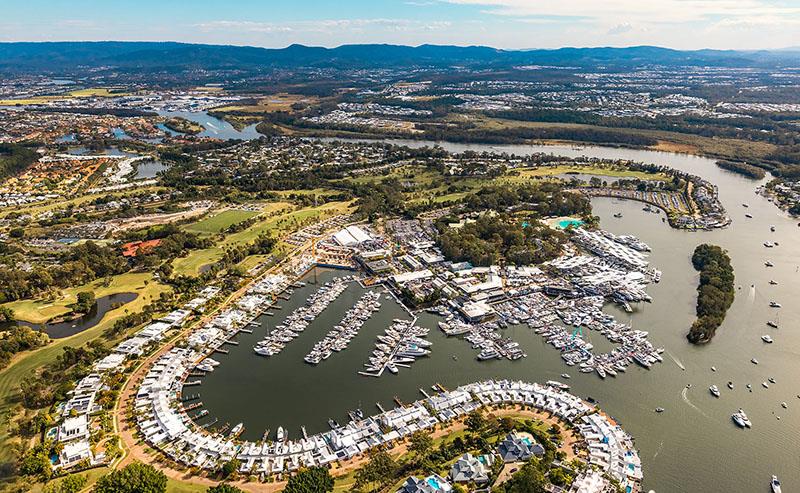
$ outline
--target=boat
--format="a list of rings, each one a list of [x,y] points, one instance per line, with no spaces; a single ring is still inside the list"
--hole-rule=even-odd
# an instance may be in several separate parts
[[[613,214],[613,217],[618,218],[622,218],[622,213],[620,212]]]
[[[778,328],[778,323],[775,321],[767,321],[767,325],[773,328]]]
[[[774,301],[770,301],[769,306],[773,308],[781,308],[782,305],[779,303]]]
[[[778,282],[774,280],[770,280],[769,283],[771,285],[777,285],[778,283]]]
[[[244,426],[243,423],[239,423],[233,427],[230,432],[230,436],[234,437],[238,437],[244,430]]]
[[[765,381],[766,382],[762,382],[762,386],[766,389],[770,388],[769,387],[769,384]]]
[[[774,265],[771,261],[767,260],[768,261],[764,261],[766,262],[764,263],[766,267],[774,267]]]
[[[742,203],[742,206],[746,208],[750,207],[748,206],[750,205],[746,203]]]
[[[570,375],[566,373],[562,373],[561,376],[561,377],[566,379],[570,379],[571,377]]]
[[[776,382],[774,377],[769,377],[768,380],[769,382],[775,384],[773,383],[777,383]]]
[[[752,218],[754,217],[750,214],[748,213],[744,215],[746,216],[744,217],[748,218]]]
[[[781,406],[785,409],[789,408],[788,407],[787,403],[785,402],[781,402]]]
[[[655,412],[660,413],[664,412],[664,408],[662,407],[657,407],[656,409],[655,407]]]
[[[771,481],[770,482],[770,486],[773,493],[781,493],[781,484],[777,477],[778,476],[772,475]]]
[[[717,386],[715,385],[711,385],[709,388],[710,393],[716,397],[719,398],[720,396],[720,392]]]
[[[763,243],[764,246],[768,248],[772,248],[776,245],[773,242],[767,241]]]
[[[692,384],[691,383],[687,383],[686,386],[687,389],[691,388]]]
[[[570,386],[561,382],[552,380],[546,382],[546,385],[561,390],[566,391],[570,389]]]
[[[732,418],[736,424],[742,428],[748,428],[752,427],[752,424],[747,416],[741,408],[737,412],[732,414]]]
[[[751,360],[751,364],[752,363],[757,365],[758,364],[758,360],[756,358],[752,358]]]
[[[770,343],[770,344],[774,342],[770,335],[762,335],[761,338],[765,343]]]
[[[716,368],[713,366],[712,365],[711,370],[712,372],[716,372]]]
[[[729,381],[727,384],[728,388],[732,390],[734,389],[734,385],[732,381]]]
[[[774,225],[771,225],[770,227],[770,231],[773,232],[775,232],[776,228]]]

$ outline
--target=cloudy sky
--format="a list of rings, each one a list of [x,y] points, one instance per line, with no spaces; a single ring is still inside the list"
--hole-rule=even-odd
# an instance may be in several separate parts
[[[710,48],[751,49],[794,47],[800,45],[800,0],[292,0],[0,0],[0,41],[97,40],[157,40],[278,47],[296,43],[329,47],[352,43],[365,43],[487,45],[502,48],[552,48],[566,46],[624,46],[644,44],[684,49]]]

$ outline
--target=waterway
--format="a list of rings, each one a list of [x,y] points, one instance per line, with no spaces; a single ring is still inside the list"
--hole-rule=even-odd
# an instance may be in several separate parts
[[[594,147],[548,146],[489,146],[440,143],[445,149],[456,152],[468,149],[516,153],[548,152],[573,157],[623,158],[665,165],[702,176],[719,186],[720,198],[734,221],[724,230],[693,232],[672,229],[656,214],[643,211],[641,203],[604,198],[593,199],[593,207],[604,228],[618,234],[635,234],[651,246],[650,263],[663,271],[662,281],[647,288],[654,302],[637,306],[630,315],[609,304],[607,311],[649,333],[654,345],[666,347],[665,362],[648,371],[635,365],[615,379],[600,380],[595,374],[582,374],[562,363],[559,353],[524,326],[507,329],[508,335],[519,342],[529,357],[518,361],[477,362],[469,343],[442,335],[433,315],[423,314],[419,322],[431,328],[432,354],[396,375],[387,374],[377,379],[356,375],[374,346],[375,336],[403,311],[393,302],[382,299],[383,307],[365,325],[350,347],[314,368],[301,359],[359,297],[360,288],[352,286],[277,357],[263,358],[252,353],[252,345],[313,291],[313,285],[298,290],[275,317],[262,317],[263,327],[239,336],[240,346],[227,346],[230,354],[213,356],[223,363],[192,392],[200,391],[209,414],[223,422],[246,424],[245,439],[259,439],[264,431],[282,426],[295,438],[304,424],[310,433],[324,430],[329,416],[343,422],[347,411],[360,406],[366,413],[377,413],[376,402],[391,408],[394,395],[407,402],[421,398],[419,391],[439,382],[449,388],[485,378],[511,378],[543,382],[569,371],[574,394],[593,397],[634,436],[644,464],[645,488],[663,492],[767,492],[770,475],[778,474],[786,491],[800,490],[800,380],[800,332],[794,329],[800,321],[800,305],[791,302],[800,290],[799,224],[753,191],[761,183],[718,168],[712,160],[688,155],[648,151]],[[689,260],[694,247],[703,242],[719,244],[729,251],[736,274],[736,299],[712,343],[697,347],[684,338],[693,319],[698,277]],[[738,430],[729,416],[741,406],[754,424],[750,430]],[[715,383],[723,395],[715,399],[707,389]],[[393,141],[414,146],[429,145],[433,142]],[[777,380],[767,390],[760,385],[771,376]],[[764,344],[759,337],[769,333],[776,343]],[[591,332],[587,334],[597,346],[603,336]],[[765,321],[778,319],[780,329],[769,328]],[[780,310],[767,306],[772,299],[784,305]],[[778,242],[778,248],[764,248],[764,241]],[[732,392],[725,386],[729,380],[736,384]],[[322,273],[321,282],[337,273]],[[666,408],[663,414],[654,413],[656,407]],[[764,267],[769,258],[776,267]],[[754,356],[761,364],[749,363]]]
[[[50,322],[43,324],[35,324],[24,321],[20,321],[10,322],[13,324],[31,327],[32,329],[43,330],[52,339],[58,339],[68,337],[77,334],[97,325],[100,322],[107,312],[117,306],[132,302],[138,295],[135,293],[119,293],[97,298],[89,312],[75,319],[59,322]],[[5,325],[0,324],[0,329],[5,328],[10,324],[6,323]]]
[[[256,124],[249,125],[240,130],[238,130],[229,123],[225,121],[212,116],[205,112],[173,111],[158,111],[159,115],[167,117],[180,117],[198,123],[206,129],[197,135],[203,137],[211,137],[225,140],[228,139],[235,139],[250,140],[259,138],[263,136],[256,131]]]

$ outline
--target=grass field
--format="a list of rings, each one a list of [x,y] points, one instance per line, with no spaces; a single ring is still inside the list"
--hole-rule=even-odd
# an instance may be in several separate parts
[[[0,100],[0,106],[28,105],[39,104],[45,104],[50,102],[59,101],[76,97],[105,97],[124,96],[130,94],[122,92],[113,92],[113,89],[105,88],[87,88],[73,91],[62,95],[50,96],[39,96],[26,99],[10,99]]]
[[[259,214],[258,212],[233,209],[229,209],[191,224],[183,228],[188,231],[200,233],[219,233],[231,226],[246,220]]]
[[[318,103],[319,99],[315,97],[295,94],[281,93],[266,96],[261,99],[255,105],[236,105],[226,106],[214,109],[215,112],[223,112],[263,113],[279,111],[292,112],[292,105],[296,103],[304,103],[310,105]]]
[[[331,202],[317,207],[310,207],[288,211],[284,213],[268,215],[248,228],[236,233],[228,235],[221,241],[214,246],[206,249],[193,251],[188,256],[176,259],[173,264],[175,274],[195,276],[199,275],[201,268],[222,258],[225,248],[250,243],[263,234],[273,234],[277,236],[282,236],[303,226],[313,219],[330,217],[334,215],[346,213],[351,206],[352,202]],[[273,210],[290,205],[285,203],[269,203]]]
[[[63,290],[60,296],[56,299],[51,301],[37,300],[24,300],[8,303],[1,305],[14,310],[15,318],[37,324],[45,322],[55,317],[68,313],[70,310],[69,306],[77,301],[77,294],[82,291],[92,290],[97,298],[119,293],[131,292],[147,295],[149,290],[144,289],[157,284],[152,281],[152,275],[148,273],[127,273],[113,277],[107,286],[103,278],[81,286]]]
[[[79,347],[101,336],[104,331],[127,312],[131,313],[141,311],[144,306],[160,296],[161,292],[166,292],[169,288],[152,280],[151,274],[124,274],[122,279],[116,280],[118,288],[130,292],[135,292],[140,295],[131,302],[119,308],[109,311],[97,325],[78,334],[65,338],[52,341],[49,345],[34,351],[17,355],[12,361],[11,365],[0,372],[0,416],[9,415],[16,404],[18,389],[21,381],[40,367],[53,361],[62,351],[65,346]],[[8,422],[0,419],[0,462],[11,460],[13,451],[9,445]],[[121,340],[126,334],[122,334],[117,340]]]

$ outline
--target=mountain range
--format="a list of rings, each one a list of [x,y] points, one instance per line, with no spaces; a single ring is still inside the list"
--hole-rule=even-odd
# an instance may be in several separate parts
[[[191,44],[172,42],[131,42],[103,41],[99,42],[24,42],[0,43],[0,71],[8,73],[69,71],[78,68],[86,69],[111,68],[122,70],[241,69],[321,67],[350,68],[391,68],[420,66],[441,67],[451,66],[492,67],[523,65],[540,65],[621,68],[650,65],[674,66],[689,65],[706,65],[720,67],[777,67],[800,66],[800,49],[764,51],[706,50],[683,51],[651,46],[510,50],[504,50],[482,46],[454,46],[432,45],[408,46],[381,44],[344,45],[334,48],[313,47],[295,44],[282,49],[221,45]]]

